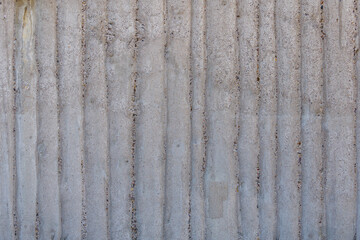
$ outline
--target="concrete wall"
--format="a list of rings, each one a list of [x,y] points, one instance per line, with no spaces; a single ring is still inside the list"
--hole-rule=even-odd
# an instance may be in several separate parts
[[[359,40],[360,2],[355,0],[67,0],[0,0],[0,240],[19,239],[96,239],[281,239],[360,239],[359,184],[360,138],[359,83],[360,75]]]

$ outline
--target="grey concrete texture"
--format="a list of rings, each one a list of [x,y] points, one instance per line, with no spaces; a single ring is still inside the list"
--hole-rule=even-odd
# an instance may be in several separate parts
[[[32,0],[0,0],[0,240],[150,239],[243,240],[272,239],[286,240],[307,239],[360,239],[360,123],[360,58],[359,53],[360,1],[356,0]]]

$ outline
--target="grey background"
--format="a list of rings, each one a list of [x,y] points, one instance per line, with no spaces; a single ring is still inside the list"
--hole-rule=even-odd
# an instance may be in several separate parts
[[[359,1],[355,0],[24,0],[0,0],[0,239],[196,239],[360,239],[360,222],[358,188],[358,169],[360,157],[359,84]]]

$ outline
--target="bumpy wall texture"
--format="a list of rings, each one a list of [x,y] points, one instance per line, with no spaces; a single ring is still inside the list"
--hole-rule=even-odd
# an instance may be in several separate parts
[[[0,0],[0,240],[64,239],[100,239],[214,239],[218,240],[249,239],[360,239],[360,174],[360,90],[359,26],[360,18],[360,0],[61,0]]]

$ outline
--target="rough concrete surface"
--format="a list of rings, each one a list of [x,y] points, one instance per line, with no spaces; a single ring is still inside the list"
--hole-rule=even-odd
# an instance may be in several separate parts
[[[286,240],[305,239],[360,239],[360,168],[360,84],[359,26],[360,16],[360,0],[32,0],[0,0],[0,240],[56,239],[61,240],[95,239],[190,239],[243,240],[272,239]]]

